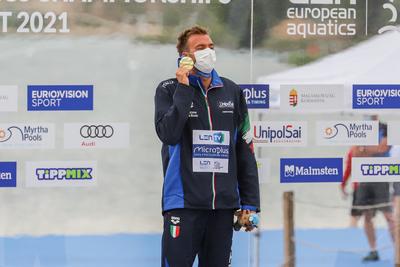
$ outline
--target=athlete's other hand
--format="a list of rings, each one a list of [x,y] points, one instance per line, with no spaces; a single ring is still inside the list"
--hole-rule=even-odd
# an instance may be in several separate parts
[[[176,72],[176,77],[179,83],[187,85],[189,85],[189,79],[188,77],[191,71],[184,67],[180,67]]]

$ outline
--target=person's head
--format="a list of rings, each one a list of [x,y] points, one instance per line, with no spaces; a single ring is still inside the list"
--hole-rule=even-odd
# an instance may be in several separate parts
[[[184,31],[178,36],[177,49],[179,56],[184,57],[191,57],[195,63],[196,69],[206,74],[211,72],[215,65],[216,59],[214,48],[214,44],[209,34],[208,30],[200,26],[194,26]]]

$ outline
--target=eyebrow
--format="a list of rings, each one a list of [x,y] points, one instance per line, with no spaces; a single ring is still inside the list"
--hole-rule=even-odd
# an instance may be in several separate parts
[[[214,47],[214,43],[210,43],[210,44],[205,45],[207,44],[200,44],[195,46],[195,48],[207,46],[211,46]]]

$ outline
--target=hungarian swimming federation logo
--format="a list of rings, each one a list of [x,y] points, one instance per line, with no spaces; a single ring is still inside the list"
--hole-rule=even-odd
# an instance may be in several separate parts
[[[295,107],[297,106],[298,102],[298,94],[296,90],[294,89],[293,88],[290,92],[289,97],[289,102],[290,106]]]
[[[172,237],[173,239],[174,237],[174,239],[179,237],[181,231],[180,226],[172,225],[170,225],[170,233]]]

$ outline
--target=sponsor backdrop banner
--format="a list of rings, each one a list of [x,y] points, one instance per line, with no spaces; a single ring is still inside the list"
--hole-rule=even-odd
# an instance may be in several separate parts
[[[49,1],[31,0],[0,0],[0,7],[0,152],[0,186],[4,185],[0,197],[2,203],[0,224],[1,236],[13,237],[26,236],[43,236],[78,237],[77,242],[92,247],[78,238],[96,235],[111,237],[120,233],[135,234],[158,233],[162,231],[161,201],[164,178],[160,141],[155,130],[154,98],[157,86],[170,87],[176,77],[178,54],[176,48],[178,33],[196,24],[209,28],[217,56],[215,69],[225,83],[232,81],[240,86],[249,108],[249,116],[237,113],[236,100],[222,88],[213,88],[208,93],[212,120],[218,119],[214,112],[220,112],[226,121],[244,119],[237,132],[224,133],[227,129],[209,129],[208,118],[199,117],[206,109],[205,101],[194,101],[187,115],[191,121],[204,121],[202,140],[193,138],[193,170],[205,172],[226,172],[229,166],[228,155],[239,138],[253,139],[260,172],[261,190],[262,229],[282,229],[282,192],[292,190],[305,202],[339,206],[347,205],[339,198],[337,185],[326,185],[325,182],[341,182],[342,161],[352,145],[372,146],[377,144],[376,125],[370,116],[380,113],[378,120],[388,123],[389,144],[399,144],[396,121],[399,121],[399,47],[400,1],[330,0],[100,0]],[[6,244],[0,248],[0,266],[20,266],[22,261],[28,266],[71,266],[72,254],[62,262],[48,262],[37,248],[47,249],[39,238],[18,247],[27,248],[34,243],[30,253],[17,252]],[[342,209],[315,209],[311,215],[308,205],[297,205],[296,210],[296,228],[343,228],[349,225]],[[90,267],[106,255],[76,248],[87,253],[88,261],[79,264]],[[125,263],[122,257],[109,257],[114,267],[125,265],[148,267],[150,262]],[[233,266],[239,266],[243,251],[233,254]],[[151,250],[148,261],[159,262],[159,254]],[[260,262],[261,266],[277,266],[284,261]],[[16,262],[9,262],[11,253],[17,253]],[[125,251],[123,245],[115,245],[115,251]],[[216,187],[224,177],[216,174]],[[66,250],[60,246],[50,246],[60,252]],[[252,131],[242,136],[249,124]],[[213,194],[211,185],[205,195]],[[215,99],[221,93],[225,99]]]

